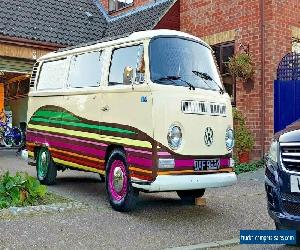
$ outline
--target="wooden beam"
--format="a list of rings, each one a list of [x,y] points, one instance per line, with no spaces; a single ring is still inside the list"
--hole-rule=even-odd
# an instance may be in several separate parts
[[[196,198],[195,201],[195,205],[198,206],[206,206],[207,202],[206,204],[206,198],[200,197],[198,198]]]
[[[5,36],[1,36],[0,34],[0,41],[1,43],[5,43],[19,45],[23,46],[32,47],[40,49],[53,50],[57,50],[57,49],[66,47],[66,45],[57,44],[57,43],[44,42],[27,39],[15,37]]]
[[[30,74],[23,74],[19,76],[17,76],[8,80],[7,83],[10,84],[15,82],[24,80],[30,77]]]
[[[27,47],[19,45],[8,44],[4,43],[0,43],[0,56],[10,57],[26,59],[35,60],[44,55],[52,51],[54,50],[45,49],[41,49],[29,47]]]

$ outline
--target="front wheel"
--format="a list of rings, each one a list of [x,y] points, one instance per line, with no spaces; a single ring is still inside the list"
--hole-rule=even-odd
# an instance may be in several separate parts
[[[181,198],[182,201],[186,203],[193,204],[195,203],[195,199],[203,196],[205,192],[205,189],[199,189],[197,190],[181,190],[177,191],[177,195]]]
[[[55,183],[57,174],[57,168],[54,162],[48,149],[43,147],[38,152],[36,164],[37,175],[37,179],[43,184],[48,185],[52,185]]]
[[[138,195],[138,190],[134,189],[131,184],[125,155],[122,150],[113,150],[107,162],[106,169],[106,179],[105,177],[106,184],[106,188],[109,201],[112,207],[117,211],[123,212],[127,212],[131,210],[135,207]]]

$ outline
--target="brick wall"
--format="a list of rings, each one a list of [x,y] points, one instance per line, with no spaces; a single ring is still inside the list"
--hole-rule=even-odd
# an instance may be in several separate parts
[[[236,105],[247,117],[247,125],[251,130],[255,137],[255,147],[252,153],[252,158],[259,158],[262,154],[263,145],[267,149],[273,134],[274,120],[273,87],[278,64],[283,56],[287,53],[291,51],[292,45],[291,41],[294,33],[300,40],[300,32],[296,30],[300,25],[300,0],[263,0],[264,10],[264,29],[263,27],[265,49],[263,54],[262,48],[261,21],[260,17],[261,5],[261,0],[220,0],[216,1],[212,0],[183,0],[176,3],[168,13],[159,23],[156,28],[165,28],[167,23],[172,29],[179,29],[202,38],[212,44],[235,40],[235,50],[238,51],[241,47],[245,47],[249,46],[249,50],[253,57],[256,67],[256,72],[252,83],[246,84],[240,81],[237,82]],[[134,0],[134,6],[115,13],[118,14],[128,10],[150,2],[152,0]],[[100,0],[107,10],[108,7],[108,0]],[[262,77],[262,71],[264,71],[264,77]],[[175,21],[176,17],[180,22]],[[176,12],[177,7],[180,11]]]
[[[167,29],[176,30],[180,30],[180,1],[177,1],[169,10],[166,14],[158,23],[154,29]]]
[[[273,81],[276,77],[276,71],[279,62],[285,54],[291,52],[292,48],[292,41],[293,33],[292,31],[294,27],[300,27],[300,0],[284,0],[280,1],[272,0],[272,11],[270,14],[273,20],[267,24],[266,29],[267,40],[266,45],[266,71],[266,107],[267,111],[265,115],[266,117],[266,132],[270,135],[272,131],[273,119],[271,120],[267,114],[273,115]]]
[[[237,98],[236,106],[247,116],[247,125],[254,134],[256,142],[252,157],[257,158],[261,156],[263,143],[267,149],[273,133],[274,122],[273,121],[274,111],[273,98],[273,86],[278,64],[282,57],[291,50],[291,26],[299,26],[300,16],[300,1],[296,0],[264,0],[265,36],[264,73],[264,95],[262,92],[262,79],[261,75],[262,67],[262,61],[260,15],[261,6],[259,0],[220,0],[216,1],[206,0],[186,0],[181,2],[180,12],[181,18],[181,30],[206,39],[215,36],[211,41],[216,40],[222,41],[224,35],[224,31],[234,32],[235,48],[237,52],[241,44],[248,46],[253,57],[256,67],[256,72],[252,84],[245,85],[243,82],[237,82]],[[262,128],[264,125],[265,135],[263,139],[262,135]],[[263,103],[265,103],[265,109],[261,108]]]

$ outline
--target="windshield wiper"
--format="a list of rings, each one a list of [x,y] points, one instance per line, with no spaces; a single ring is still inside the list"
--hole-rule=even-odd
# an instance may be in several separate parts
[[[220,94],[224,94],[225,93],[223,89],[223,87],[222,89],[219,85],[211,76],[204,72],[200,72],[195,70],[191,71],[197,76],[203,79],[207,86],[209,86],[205,80],[213,81],[219,89]]]
[[[180,80],[182,82],[186,83],[189,87],[190,91],[191,89],[195,90],[195,86],[192,84],[182,79],[181,76],[165,76],[167,77],[162,77],[158,79],[154,80],[157,81],[161,81],[168,80],[176,84],[177,86],[176,80]]]

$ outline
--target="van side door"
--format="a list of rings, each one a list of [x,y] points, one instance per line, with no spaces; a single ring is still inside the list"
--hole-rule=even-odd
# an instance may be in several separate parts
[[[149,138],[152,138],[153,131],[152,122],[152,96],[144,74],[146,74],[145,67],[144,48],[143,44],[134,44],[126,46],[121,45],[112,49],[111,58],[107,86],[103,88],[103,103],[101,108],[103,121],[112,127],[119,128],[110,134],[112,140],[111,144],[115,144],[123,146],[127,155],[127,159],[131,176],[141,180],[152,180],[152,146]]]
[[[101,112],[97,108],[100,104],[102,96],[100,86],[102,75],[102,51],[97,50],[95,51],[90,51],[73,55],[71,59],[64,103],[64,113],[62,117],[62,124],[64,135],[61,142],[61,147],[59,151],[62,163],[75,168],[102,173],[104,167],[103,154],[97,141],[99,133],[99,123]]]

